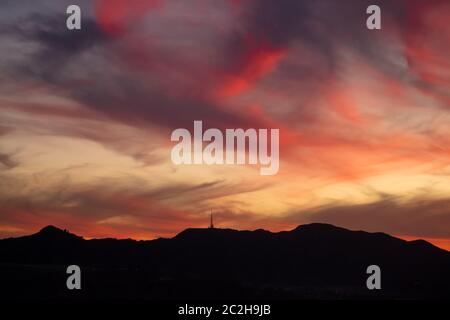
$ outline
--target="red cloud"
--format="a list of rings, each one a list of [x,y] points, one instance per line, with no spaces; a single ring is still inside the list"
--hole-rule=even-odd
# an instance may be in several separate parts
[[[234,69],[235,71],[227,75],[226,75],[224,83],[220,85],[216,93],[218,97],[230,97],[242,93],[250,88],[260,79],[274,70],[285,55],[287,51],[285,48],[278,47],[265,42],[257,42],[249,40],[244,44],[247,48],[237,62]]]
[[[449,103],[447,87],[450,80],[450,64],[448,61],[448,53],[450,49],[450,28],[448,22],[448,17],[450,13],[450,5],[444,1],[437,0],[428,2],[409,1],[405,2],[406,24],[402,34],[409,68],[417,75],[425,86],[422,87],[423,92],[447,104]]]
[[[109,34],[114,36],[119,35],[126,31],[134,19],[138,19],[144,16],[149,11],[158,7],[162,4],[162,0],[98,0],[96,8],[96,14],[97,20],[102,29]]]

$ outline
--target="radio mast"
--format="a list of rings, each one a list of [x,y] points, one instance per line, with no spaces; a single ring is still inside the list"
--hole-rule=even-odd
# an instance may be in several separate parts
[[[212,229],[214,229],[213,218],[212,210],[211,209],[210,218],[210,224],[209,228]]]

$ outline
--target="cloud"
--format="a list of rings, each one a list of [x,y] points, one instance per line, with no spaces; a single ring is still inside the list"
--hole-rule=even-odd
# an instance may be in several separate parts
[[[126,32],[130,25],[140,18],[147,14],[150,11],[161,7],[164,1],[162,0],[130,0],[126,1],[118,0],[98,0],[96,3],[96,15],[97,21],[103,30],[112,36],[118,36]]]
[[[300,43],[306,50],[323,57],[321,66],[316,65],[318,70],[311,69],[307,74],[303,73],[302,78],[312,77],[323,69],[328,71],[327,77],[339,76],[343,71],[346,55],[353,54],[365,61],[369,67],[395,80],[427,90],[442,98],[442,90],[447,97],[444,101],[448,104],[448,91],[442,86],[448,79],[448,72],[442,72],[438,66],[448,65],[444,57],[448,49],[448,37],[449,33],[444,17],[450,6],[444,0],[426,1],[381,1],[377,3],[382,9],[383,30],[379,32],[370,31],[364,26],[367,18],[366,8],[373,3],[369,0],[333,1],[323,1],[317,2],[284,0],[278,1],[262,0],[242,2],[241,24],[239,31],[235,33],[235,39],[230,41],[230,51],[238,57],[242,51],[246,51],[245,39],[251,38],[276,48],[287,50],[291,49]],[[438,81],[439,89],[433,88]],[[297,59],[305,58],[300,55]],[[423,39],[427,39],[425,44]]]
[[[205,212],[214,204],[225,225],[240,227],[262,226],[275,230],[303,220],[303,215],[293,215],[287,223],[245,208],[257,206],[261,198],[251,197],[252,192],[261,191],[257,196],[289,202],[293,208],[298,201],[296,191],[285,191],[284,184],[301,185],[310,179],[324,184],[339,181],[358,182],[368,177],[410,170],[414,172],[440,172],[448,163],[448,83],[450,67],[447,60],[449,30],[446,16],[450,6],[441,0],[422,1],[408,0],[382,1],[382,31],[370,31],[365,28],[366,8],[372,1],[241,0],[184,2],[180,1],[83,1],[83,29],[74,33],[65,29],[65,2],[44,1],[46,10],[40,10],[41,1],[1,1],[0,73],[0,134],[3,141],[15,144],[19,133],[26,134],[30,146],[41,135],[77,137],[81,152],[97,148],[88,139],[136,159],[128,166],[153,164],[162,172],[150,188],[146,181],[104,180],[94,188],[66,182],[67,169],[54,172],[64,182],[31,196],[29,183],[42,173],[42,168],[27,168],[34,173],[22,181],[17,173],[18,157],[8,149],[0,153],[2,172],[2,201],[6,204],[1,218],[8,221],[8,229],[28,230],[37,224],[57,222],[75,228],[80,219],[86,219],[78,231],[89,235],[124,234],[128,232],[140,237],[171,233],[189,225],[203,225]],[[206,128],[280,128],[282,169],[279,178],[268,183],[252,180],[243,185],[232,181],[241,174],[211,174],[206,181],[190,184],[167,173],[167,159],[159,151],[169,149],[169,131],[181,127],[191,129],[193,120],[202,120]],[[436,217],[447,219],[446,213],[438,211],[439,202],[417,202],[400,204],[391,198],[369,205],[314,209],[310,218],[377,231],[447,237]],[[96,166],[90,166],[90,183],[97,178]],[[268,195],[278,184],[284,193]],[[117,172],[131,168],[113,167]],[[307,186],[313,194],[317,185]],[[15,196],[7,186],[15,188]]]
[[[3,168],[10,169],[17,167],[19,164],[19,162],[14,159],[14,155],[4,153],[0,153],[0,168],[5,167]]]
[[[14,29],[17,41],[26,41],[28,46],[32,45],[31,53],[25,54],[23,59],[15,62],[9,69],[16,79],[19,75],[21,82],[37,82],[53,91],[59,87],[61,95],[75,100],[82,106],[105,115],[116,121],[140,127],[151,125],[164,126],[170,129],[192,125],[193,120],[202,119],[212,127],[224,128],[233,125],[244,127],[261,127],[258,121],[249,117],[231,112],[204,97],[203,94],[189,94],[175,82],[167,84],[163,73],[143,74],[121,62],[122,54],[120,43],[112,43],[109,37],[105,34],[94,20],[87,18],[83,19],[83,27],[81,31],[72,33],[66,31],[57,18],[35,15],[28,18],[33,22]],[[192,79],[192,83],[201,84]],[[166,60],[160,55],[161,61]]]
[[[365,8],[369,2],[363,1],[312,3],[308,1],[262,1],[242,2],[240,12],[235,18],[238,28],[232,29],[218,42],[192,35],[187,41],[195,45],[198,58],[191,59],[181,52],[176,52],[177,44],[187,40],[160,37],[175,37],[156,28],[151,29],[151,37],[145,37],[145,31],[130,30],[119,38],[111,39],[98,15],[104,15],[119,29],[132,22],[136,13],[143,18],[147,11],[158,7],[155,1],[133,2],[126,5],[119,1],[112,2],[98,1],[97,6],[97,20],[86,16],[82,32],[68,33],[58,19],[34,15],[28,18],[32,22],[17,30],[19,36],[36,45],[35,51],[17,66],[17,73],[24,73],[43,80],[49,85],[64,88],[64,93],[84,106],[118,121],[137,126],[157,125],[171,129],[190,125],[193,120],[202,119],[212,127],[268,127],[268,122],[237,111],[242,110],[242,106],[229,107],[221,98],[235,96],[256,89],[255,84],[273,76],[285,83],[296,77],[297,90],[311,97],[320,95],[331,82],[323,79],[339,78],[347,62],[345,58],[347,49],[367,60],[368,64],[400,81],[408,81],[408,67],[398,61],[402,59],[402,50],[388,49],[395,39],[369,32],[364,26],[366,17]],[[403,1],[383,2],[383,18],[389,32],[397,33],[409,26],[401,18],[404,7]],[[347,106],[336,108],[343,116],[352,121],[362,119],[357,110]],[[292,64],[292,60],[312,59],[316,55],[315,68],[298,67]],[[291,126],[292,115],[280,118],[275,113],[269,113],[275,124],[284,122]],[[297,114],[304,114],[311,104],[297,105]],[[218,56],[213,60],[204,60],[210,56],[211,46],[225,49],[212,51]],[[190,31],[189,20],[179,20]],[[165,25],[155,17],[151,17],[157,25]],[[121,5],[127,10],[117,10]],[[189,77],[194,72],[198,77]],[[55,58],[46,59],[50,55]]]
[[[450,199],[446,198],[440,199],[426,199],[418,198],[408,201],[404,201],[385,195],[378,201],[372,203],[355,205],[351,204],[347,205],[335,204],[324,207],[291,214],[287,219],[297,224],[301,223],[320,222],[333,224],[348,228],[376,232],[382,231],[393,235],[436,238],[450,238],[450,231],[448,227],[450,224]]]
[[[252,88],[253,85],[260,79],[274,70],[287,52],[282,48],[273,47],[271,44],[260,43],[256,43],[251,39],[242,45],[246,48],[241,57],[237,58],[236,65],[230,67],[230,71],[225,72],[224,82],[218,89],[216,94],[218,98],[225,98],[237,95]]]
[[[207,215],[212,207],[223,216],[220,221],[228,221],[230,208],[220,208],[213,204],[214,199],[260,190],[266,186],[247,183],[235,184],[223,181],[210,181],[202,183],[168,183],[154,182],[138,176],[127,176],[99,179],[95,182],[85,183],[76,183],[69,172],[80,168],[68,168],[62,172],[43,172],[38,176],[34,174],[34,180],[27,176],[9,175],[3,173],[0,177],[4,183],[0,189],[0,201],[1,205],[0,218],[2,224],[22,231],[13,234],[26,234],[48,224],[58,225],[89,237],[111,236],[144,238],[149,239],[161,236],[171,236],[189,227],[202,227],[207,225]],[[250,214],[239,213],[234,220],[248,223]]]
[[[86,52],[104,44],[109,39],[100,29],[94,21],[88,18],[83,20],[83,28],[74,32],[68,32],[65,25],[60,22],[65,20],[65,16],[56,14],[52,16],[40,14],[33,14],[12,23],[2,27],[1,33],[5,35],[13,41],[17,42],[18,47],[22,49],[24,54],[21,60],[12,62],[7,68],[12,75],[21,75],[23,80],[31,80],[40,81],[45,84],[50,84],[56,86],[63,86],[68,84],[67,82],[70,71],[71,64],[75,63],[80,61],[80,56]],[[78,68],[83,67],[78,64]]]

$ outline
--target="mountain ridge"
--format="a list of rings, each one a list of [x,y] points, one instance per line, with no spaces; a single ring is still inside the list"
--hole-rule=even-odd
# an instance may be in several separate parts
[[[450,296],[450,253],[424,241],[407,241],[382,233],[371,233],[363,231],[353,231],[327,224],[309,224],[297,227],[289,231],[273,232],[260,229],[254,231],[226,229],[189,228],[172,237],[152,240],[114,239],[86,239],[53,226],[48,226],[29,236],[0,240],[0,282],[18,295],[28,294],[52,298],[57,293],[70,298],[70,293],[60,292],[66,276],[65,269],[68,265],[76,264],[82,268],[87,289],[81,293],[86,297],[177,298],[233,298],[237,295],[248,298],[269,298],[273,297],[290,298],[384,298],[440,298]],[[371,265],[379,265],[382,271],[383,291],[369,292],[366,287],[367,267]]]
[[[395,239],[412,244],[419,244],[422,246],[428,246],[446,252],[450,252],[431,243],[423,239],[406,240],[393,236],[383,232],[370,232],[362,230],[353,230],[325,223],[311,223],[307,224],[302,224],[290,230],[281,231],[275,232],[263,229],[247,230],[241,230],[229,228],[187,228],[181,231],[172,237],[167,238],[163,237],[143,240],[130,238],[116,238],[112,237],[100,238],[91,238],[87,239],[82,236],[70,232],[66,229],[60,228],[53,225],[49,225],[42,227],[39,231],[32,234],[16,237],[11,237],[0,239],[0,243],[2,240],[21,239],[31,237],[64,237],[88,241],[95,240],[111,240],[124,241],[149,242],[161,239],[169,240],[172,239],[178,239],[184,237],[185,235],[194,233],[206,235],[211,232],[216,232],[233,234],[264,234],[269,235],[292,234],[300,232],[312,232],[316,233],[325,231],[330,232],[340,232],[361,233],[371,235],[383,236]]]

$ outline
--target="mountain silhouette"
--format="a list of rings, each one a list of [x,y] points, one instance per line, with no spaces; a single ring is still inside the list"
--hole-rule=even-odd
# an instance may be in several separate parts
[[[383,233],[370,233],[362,231],[353,231],[327,224],[309,224],[300,226],[292,230],[275,233],[260,229],[253,231],[241,231],[229,229],[186,229],[172,238],[145,241],[108,239],[94,239],[88,240],[64,230],[49,226],[30,236],[0,240],[0,277],[3,288],[1,296],[7,298],[131,298],[168,299],[199,298],[233,298],[328,299],[441,298],[450,296],[450,252],[436,247],[423,240],[405,241]],[[66,267],[73,264],[78,265],[82,268],[83,290],[68,291],[66,287]],[[368,290],[366,285],[368,265],[377,265],[381,268],[382,290]]]
[[[82,240],[83,238],[71,233],[66,230],[62,230],[54,226],[50,225],[43,228],[37,233],[30,236],[29,237],[39,241],[43,241],[48,240],[55,241],[55,240],[59,241],[63,241]],[[22,239],[26,238],[28,237],[22,237]]]

